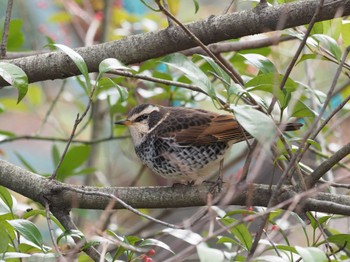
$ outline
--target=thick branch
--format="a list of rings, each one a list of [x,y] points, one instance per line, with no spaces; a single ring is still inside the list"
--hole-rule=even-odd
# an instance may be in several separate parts
[[[246,11],[217,16],[212,16],[204,20],[191,23],[187,25],[188,29],[192,32],[205,44],[209,44],[264,32],[293,27],[309,23],[318,5],[319,0],[308,0]],[[196,43],[185,34],[177,25],[169,28],[158,31],[126,37],[120,40],[88,47],[78,48],[75,50],[85,59],[89,72],[94,72],[98,71],[98,65],[104,59],[112,57],[116,58],[126,64],[131,64],[141,62],[153,58],[195,47]],[[30,82],[42,81],[43,80],[65,78],[79,74],[78,69],[68,57],[60,52],[52,52],[18,59],[6,60],[20,67],[27,73]],[[350,15],[350,0],[339,1],[337,0],[327,0],[318,17],[318,21],[328,20],[338,16]],[[0,86],[9,85],[1,79]],[[282,26],[280,22],[282,18],[284,22]]]
[[[69,188],[75,187],[85,191],[97,191],[115,195],[134,208],[173,208],[195,206],[203,206],[207,205],[207,194],[210,185],[194,186],[154,187],[105,187],[103,188],[95,187],[73,186],[47,179],[2,160],[0,160],[0,185],[23,195],[42,204],[46,201],[50,202],[51,207],[68,212],[70,208],[95,209],[105,209],[109,204],[111,199],[106,196],[78,193]],[[350,215],[350,197],[345,195],[338,195],[323,193],[318,193],[309,199],[305,199],[305,210],[328,212],[336,214]],[[246,205],[261,206],[267,206],[272,192],[267,185],[254,185],[248,189],[235,195],[227,204],[232,205]],[[294,196],[294,192],[289,192],[287,187],[285,193],[278,198],[278,202],[282,202],[287,200]],[[114,208],[119,209],[124,207],[116,202]],[[321,204],[326,202],[326,206]],[[327,210],[323,207],[328,206]]]

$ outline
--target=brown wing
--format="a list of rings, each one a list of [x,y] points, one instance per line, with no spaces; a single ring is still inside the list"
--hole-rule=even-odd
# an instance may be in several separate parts
[[[183,112],[181,124],[180,122],[175,130],[170,130],[164,134],[164,137],[173,137],[180,145],[205,145],[217,142],[229,142],[227,141],[239,142],[252,137],[238,124],[232,115],[222,115],[202,110],[197,110],[190,113],[188,112]],[[175,118],[173,119],[170,117],[167,122],[172,122],[172,126],[174,127]]]

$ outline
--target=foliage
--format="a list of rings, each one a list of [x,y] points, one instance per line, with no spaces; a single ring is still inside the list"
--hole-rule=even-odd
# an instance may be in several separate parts
[[[349,96],[349,65],[345,63],[342,69],[344,73],[337,81],[342,84],[334,95],[328,94],[335,72],[350,41],[348,20],[338,18],[331,21],[318,22],[314,26],[303,53],[299,58],[292,74],[286,75],[286,70],[293,55],[295,42],[280,43],[280,47],[267,46],[222,55],[238,72],[244,83],[235,83],[228,73],[209,56],[195,54],[190,57],[178,53],[148,60],[138,65],[128,66],[113,58],[108,58],[99,63],[97,75],[89,74],[87,65],[83,57],[66,45],[56,44],[49,45],[60,50],[73,61],[83,77],[76,77],[73,84],[63,83],[60,91],[50,98],[50,93],[44,85],[28,84],[28,79],[22,68],[7,62],[0,62],[0,76],[16,89],[16,95],[11,87],[0,98],[0,116],[9,121],[8,114],[30,116],[39,112],[41,124],[33,131],[29,122],[27,134],[36,133],[30,139],[46,140],[48,144],[40,155],[42,163],[38,163],[28,151],[8,147],[0,148],[0,154],[17,162],[32,172],[49,177],[58,166],[56,180],[68,183],[89,184],[93,173],[98,175],[94,182],[103,186],[120,185],[134,178],[138,170],[134,166],[128,144],[119,140],[125,132],[124,128],[113,128],[114,117],[123,117],[132,106],[146,101],[161,104],[203,107],[231,114],[259,143],[266,154],[272,156],[270,148],[274,149],[273,162],[276,168],[288,164],[292,153],[302,150],[303,132],[297,131],[276,140],[277,124],[296,120],[305,124],[304,131],[311,127],[329,96],[331,100],[323,120],[339,105],[337,99],[342,101]],[[174,229],[170,228],[159,230],[149,227],[153,232],[146,237],[141,237],[141,232],[128,230],[137,223],[141,223],[142,219],[120,213],[117,222],[111,214],[110,222],[91,238],[84,230],[66,230],[54,216],[49,216],[54,225],[54,237],[61,253],[68,256],[75,247],[81,262],[86,259],[82,252],[86,247],[110,245],[115,248],[105,252],[105,258],[110,261],[151,261],[151,257],[161,252],[165,258],[174,256],[188,245],[195,247],[196,257],[201,261],[244,261],[253,247],[257,225],[266,209],[259,207],[238,209],[231,211],[212,206],[210,211],[216,227],[226,229],[221,231],[206,225],[199,228]],[[264,230],[264,236],[259,243],[260,251],[254,255],[257,261],[340,261],[349,259],[350,234],[343,232],[338,222],[349,218],[307,211],[308,224],[297,213],[275,209],[269,213]],[[8,261],[24,258],[56,259],[58,255],[46,234],[48,226],[39,224],[46,219],[45,207],[19,197],[5,188],[0,186],[0,259]],[[307,143],[315,153],[313,160],[321,161],[325,152],[331,152],[326,143],[339,147],[332,134],[334,130],[330,127],[324,127],[320,137],[306,139]],[[12,20],[7,50],[18,50],[22,41],[21,20]],[[11,142],[21,139],[22,134],[9,125],[2,125],[0,129],[0,143]],[[69,140],[76,112],[83,115],[89,111],[90,101],[98,114],[87,115],[75,134]],[[86,228],[104,216],[92,212],[74,211],[86,224],[80,224],[80,228]],[[283,35],[303,39],[305,27],[283,30]],[[53,15],[52,22],[72,22],[60,12]],[[299,163],[302,170],[309,173],[317,167],[311,163]],[[340,119],[349,117],[349,105],[340,108]],[[106,127],[98,130],[98,136],[92,137],[96,121]],[[145,174],[140,183],[156,182],[153,176]],[[202,8],[198,1],[192,1],[196,14]],[[269,108],[275,98],[276,104],[271,114]],[[19,38],[18,43],[11,40],[16,34]],[[48,128],[49,136],[44,136],[44,127]],[[111,39],[119,39],[122,35],[113,35]],[[125,12],[116,7],[112,12]],[[96,154],[97,146],[104,147]],[[115,172],[115,177],[104,174]],[[146,81],[144,77],[150,77],[153,81]],[[175,216],[179,223],[184,219]],[[176,9],[177,1],[170,7]],[[112,141],[118,139],[118,145]],[[144,213],[153,213],[150,209]]]

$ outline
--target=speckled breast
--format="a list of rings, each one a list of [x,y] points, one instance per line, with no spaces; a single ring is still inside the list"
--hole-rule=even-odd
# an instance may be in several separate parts
[[[197,146],[185,145],[187,146],[180,145],[171,138],[167,139],[162,138],[158,139],[152,136],[139,146],[135,148],[136,153],[141,160],[145,164],[157,174],[167,178],[172,178],[176,179],[177,176],[191,175],[204,168],[209,164],[221,158],[229,147],[228,143],[224,142],[219,142],[208,145]]]

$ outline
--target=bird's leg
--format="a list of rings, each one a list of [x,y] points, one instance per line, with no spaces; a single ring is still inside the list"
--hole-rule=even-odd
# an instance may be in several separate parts
[[[223,182],[223,166],[224,160],[223,158],[220,162],[219,170],[219,174],[217,178],[210,187],[209,192],[213,193],[217,192],[220,193],[222,188]]]

